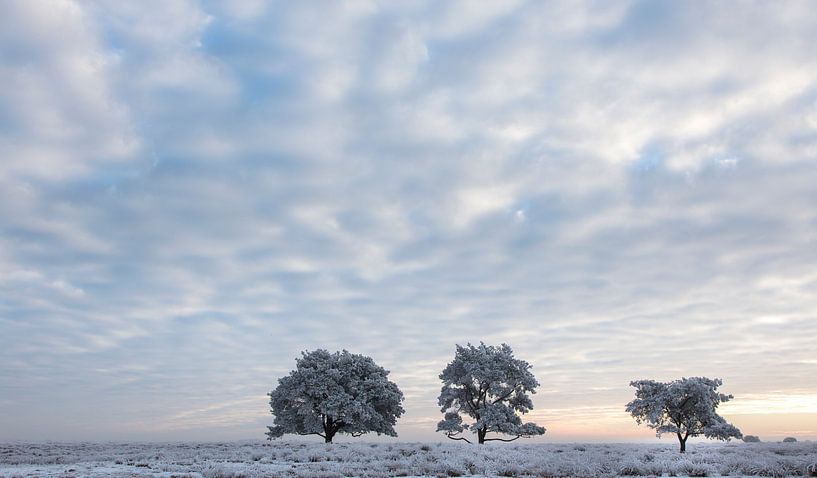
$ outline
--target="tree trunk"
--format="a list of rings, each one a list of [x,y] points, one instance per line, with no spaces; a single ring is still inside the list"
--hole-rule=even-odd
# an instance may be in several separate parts
[[[484,444],[487,431],[485,428],[484,428],[477,430],[478,439],[478,443],[480,444]]]
[[[687,438],[682,436],[679,431],[677,434],[679,440],[680,446],[680,453],[685,453],[686,449],[686,440]]]
[[[337,431],[335,427],[335,423],[331,416],[326,416],[324,422],[324,427],[325,443],[331,443],[334,436]]]

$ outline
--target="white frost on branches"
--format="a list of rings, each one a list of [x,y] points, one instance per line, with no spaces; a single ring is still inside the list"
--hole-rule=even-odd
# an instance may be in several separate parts
[[[266,434],[270,439],[280,437],[285,434],[316,435],[323,437],[328,444],[337,432],[357,436],[370,432],[392,436],[397,436],[394,426],[404,410],[401,406],[403,395],[395,383],[387,379],[389,372],[376,364],[371,358],[346,351],[331,353],[322,349],[303,353],[294,370],[287,376],[280,379],[278,387],[269,393],[271,410],[274,417],[274,424]]]
[[[546,429],[533,423],[523,423],[517,413],[526,413],[534,407],[529,395],[534,393],[539,384],[530,371],[530,364],[514,358],[510,346],[503,344],[499,347],[482,344],[477,347],[470,344],[464,347],[457,345],[455,358],[440,374],[443,385],[438,401],[445,418],[438,423],[437,431],[445,432],[448,438],[471,442],[461,434],[466,430],[476,433],[479,444],[489,441],[512,441],[522,437],[529,437],[544,434]],[[486,438],[487,432],[514,436],[512,438]],[[463,423],[463,415],[473,419],[472,423]]]
[[[719,404],[730,400],[734,397],[716,391],[723,383],[721,379],[711,379],[704,377],[681,378],[667,383],[650,380],[633,381],[629,384],[636,388],[636,398],[626,405],[626,409],[636,420],[638,424],[646,423],[650,427],[656,430],[656,435],[660,437],[664,433],[675,433],[680,443],[680,452],[685,452],[686,439],[691,436],[701,436],[722,440],[728,440],[733,437],[740,439],[742,435],[739,429],[729,423],[716,412]]]

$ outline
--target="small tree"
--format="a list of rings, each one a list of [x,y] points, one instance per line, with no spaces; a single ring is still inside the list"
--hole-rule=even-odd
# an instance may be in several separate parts
[[[629,384],[636,388],[636,398],[626,405],[626,409],[636,420],[638,424],[646,423],[655,430],[659,438],[663,432],[675,433],[680,443],[680,452],[685,453],[687,439],[691,436],[701,436],[722,440],[728,440],[733,437],[739,439],[743,436],[740,431],[716,413],[719,403],[731,400],[734,396],[718,393],[717,388],[723,384],[722,379],[710,379],[703,377],[691,377],[664,383],[651,380],[634,381]]]
[[[296,360],[296,368],[287,376],[279,379],[278,387],[269,393],[271,410],[274,417],[274,424],[266,434],[270,440],[287,434],[316,435],[323,437],[330,444],[337,433],[345,433],[356,437],[368,432],[397,436],[394,427],[396,420],[404,411],[401,405],[404,396],[395,383],[387,379],[389,372],[376,364],[371,358],[346,351],[332,353],[321,349],[310,352],[303,352],[302,357]]]
[[[760,438],[758,436],[752,435],[746,435],[743,437],[743,441],[747,443],[757,443],[761,442]]]
[[[514,358],[511,348],[506,343],[498,347],[481,344],[478,348],[469,343],[466,347],[457,345],[454,359],[440,374],[443,385],[438,401],[445,418],[438,423],[437,431],[445,432],[447,437],[454,440],[471,441],[460,435],[466,430],[476,433],[479,445],[489,441],[512,441],[522,437],[528,437],[545,434],[545,428],[529,423],[523,424],[517,413],[526,413],[534,407],[528,393],[534,393],[539,384],[530,371],[531,366],[526,362]],[[489,433],[512,435],[510,439],[485,437]],[[463,414],[473,419],[473,423],[463,424]]]

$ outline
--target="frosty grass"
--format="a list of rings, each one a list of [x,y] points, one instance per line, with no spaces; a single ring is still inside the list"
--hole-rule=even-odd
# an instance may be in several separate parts
[[[676,443],[656,445],[634,444],[495,444],[483,446],[454,443],[431,444],[411,443],[356,443],[238,442],[234,443],[98,444],[90,443],[68,444],[0,444],[0,477],[162,477],[192,478],[313,477],[317,478],[414,476],[431,477],[467,476],[580,477],[629,476],[817,476],[817,443],[733,443],[721,444],[693,443],[686,454],[678,454]]]

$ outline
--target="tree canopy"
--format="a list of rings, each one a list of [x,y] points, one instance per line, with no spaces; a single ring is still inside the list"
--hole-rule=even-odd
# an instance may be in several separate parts
[[[316,435],[323,437],[328,444],[338,432],[356,436],[371,432],[393,436],[397,436],[394,426],[404,411],[401,405],[404,396],[396,384],[387,379],[389,372],[375,363],[371,358],[346,351],[330,353],[322,348],[311,352],[303,352],[301,357],[296,360],[296,368],[289,375],[279,379],[278,387],[269,393],[271,410],[275,422],[266,433],[269,439],[281,437],[285,434]]]
[[[664,383],[651,380],[640,380],[629,383],[636,388],[636,398],[627,404],[626,409],[636,420],[638,424],[646,423],[650,427],[656,430],[656,435],[660,437],[664,433],[675,433],[680,443],[680,452],[685,452],[687,439],[691,436],[701,436],[722,440],[728,440],[733,437],[741,439],[742,433],[717,413],[718,404],[731,400],[733,396],[720,393],[716,390],[723,384],[721,379],[711,379],[704,377],[690,377]]]
[[[466,430],[476,433],[479,444],[489,441],[512,441],[522,437],[529,437],[544,434],[546,429],[533,423],[523,423],[517,413],[525,414],[533,408],[530,396],[539,384],[530,371],[531,366],[527,362],[514,358],[511,347],[504,343],[500,347],[484,345],[474,346],[469,343],[465,347],[457,345],[454,359],[439,376],[443,383],[438,401],[445,418],[438,423],[437,431],[445,432],[448,438],[470,442],[462,433]],[[489,433],[509,435],[514,438],[485,437]],[[463,415],[472,419],[471,423],[463,423]]]

